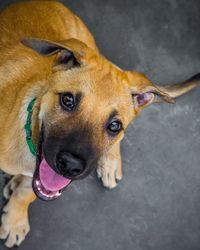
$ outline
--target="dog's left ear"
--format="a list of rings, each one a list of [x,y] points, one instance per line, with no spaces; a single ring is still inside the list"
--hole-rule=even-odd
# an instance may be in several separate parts
[[[130,87],[131,88],[131,92],[134,104],[134,107],[137,109],[141,109],[146,107],[153,103],[158,102],[164,102],[162,101],[169,103],[175,103],[175,100],[169,95],[165,92],[161,90],[161,89],[146,78],[145,75],[135,72],[133,74],[133,82]]]
[[[53,67],[53,71],[66,70],[71,69],[71,68],[80,66],[83,62],[83,57],[84,59],[85,52],[88,48],[84,43],[76,39],[72,39],[56,42],[54,42],[46,40],[34,38],[25,38],[21,40],[21,43],[27,47],[32,49],[41,55],[46,56],[51,56],[56,55],[56,58]]]
[[[155,86],[151,86],[139,92],[132,91],[132,95],[135,107],[140,108],[148,106],[153,103],[158,102],[156,103],[160,102],[175,103],[175,100],[166,93],[160,90],[159,89],[159,88]]]

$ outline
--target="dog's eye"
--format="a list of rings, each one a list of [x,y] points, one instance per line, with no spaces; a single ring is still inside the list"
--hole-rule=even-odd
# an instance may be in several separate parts
[[[115,135],[119,133],[122,129],[122,123],[120,121],[116,120],[117,121],[112,121],[107,127],[108,133],[111,135]]]
[[[63,93],[65,94],[60,94],[60,104],[63,109],[69,111],[73,111],[75,107],[75,99],[73,95],[74,94],[68,93]]]

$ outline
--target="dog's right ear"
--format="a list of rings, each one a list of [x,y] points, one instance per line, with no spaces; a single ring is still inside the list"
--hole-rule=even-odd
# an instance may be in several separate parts
[[[22,44],[32,49],[38,53],[44,56],[49,56],[56,55],[56,58],[53,67],[53,71],[66,70],[70,69],[74,67],[79,67],[85,61],[83,60],[85,53],[85,49],[86,51],[88,47],[85,44],[80,41],[76,39],[72,39],[56,42],[54,42],[46,40],[34,38],[25,38],[21,40]]]

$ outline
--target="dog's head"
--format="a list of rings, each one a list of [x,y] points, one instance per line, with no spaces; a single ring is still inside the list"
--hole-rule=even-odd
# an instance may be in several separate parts
[[[39,144],[38,165],[35,176],[34,188],[41,199],[51,200],[59,196],[61,190],[69,184],[73,180],[82,178],[88,175],[92,169],[96,167],[99,159],[115,144],[120,142],[124,136],[124,132],[130,122],[146,107],[155,101],[159,100],[163,100],[167,102],[173,102],[172,98],[162,91],[141,73],[123,71],[111,63],[102,56],[88,47],[83,43],[77,40],[72,39],[56,43],[44,40],[34,39],[24,39],[22,43],[44,56],[54,57],[54,62],[52,66],[52,73],[48,79],[48,89],[41,99],[39,118],[41,122],[41,130],[40,128],[41,139]]]

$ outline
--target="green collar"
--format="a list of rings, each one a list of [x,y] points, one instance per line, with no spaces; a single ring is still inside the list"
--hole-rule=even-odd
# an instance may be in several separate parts
[[[25,126],[24,127],[24,128],[26,132],[26,141],[30,151],[35,157],[36,155],[36,148],[33,142],[32,137],[32,126],[31,128],[32,120],[33,106],[34,106],[36,99],[35,97],[34,99],[32,99],[28,106],[27,111],[28,113]]]

